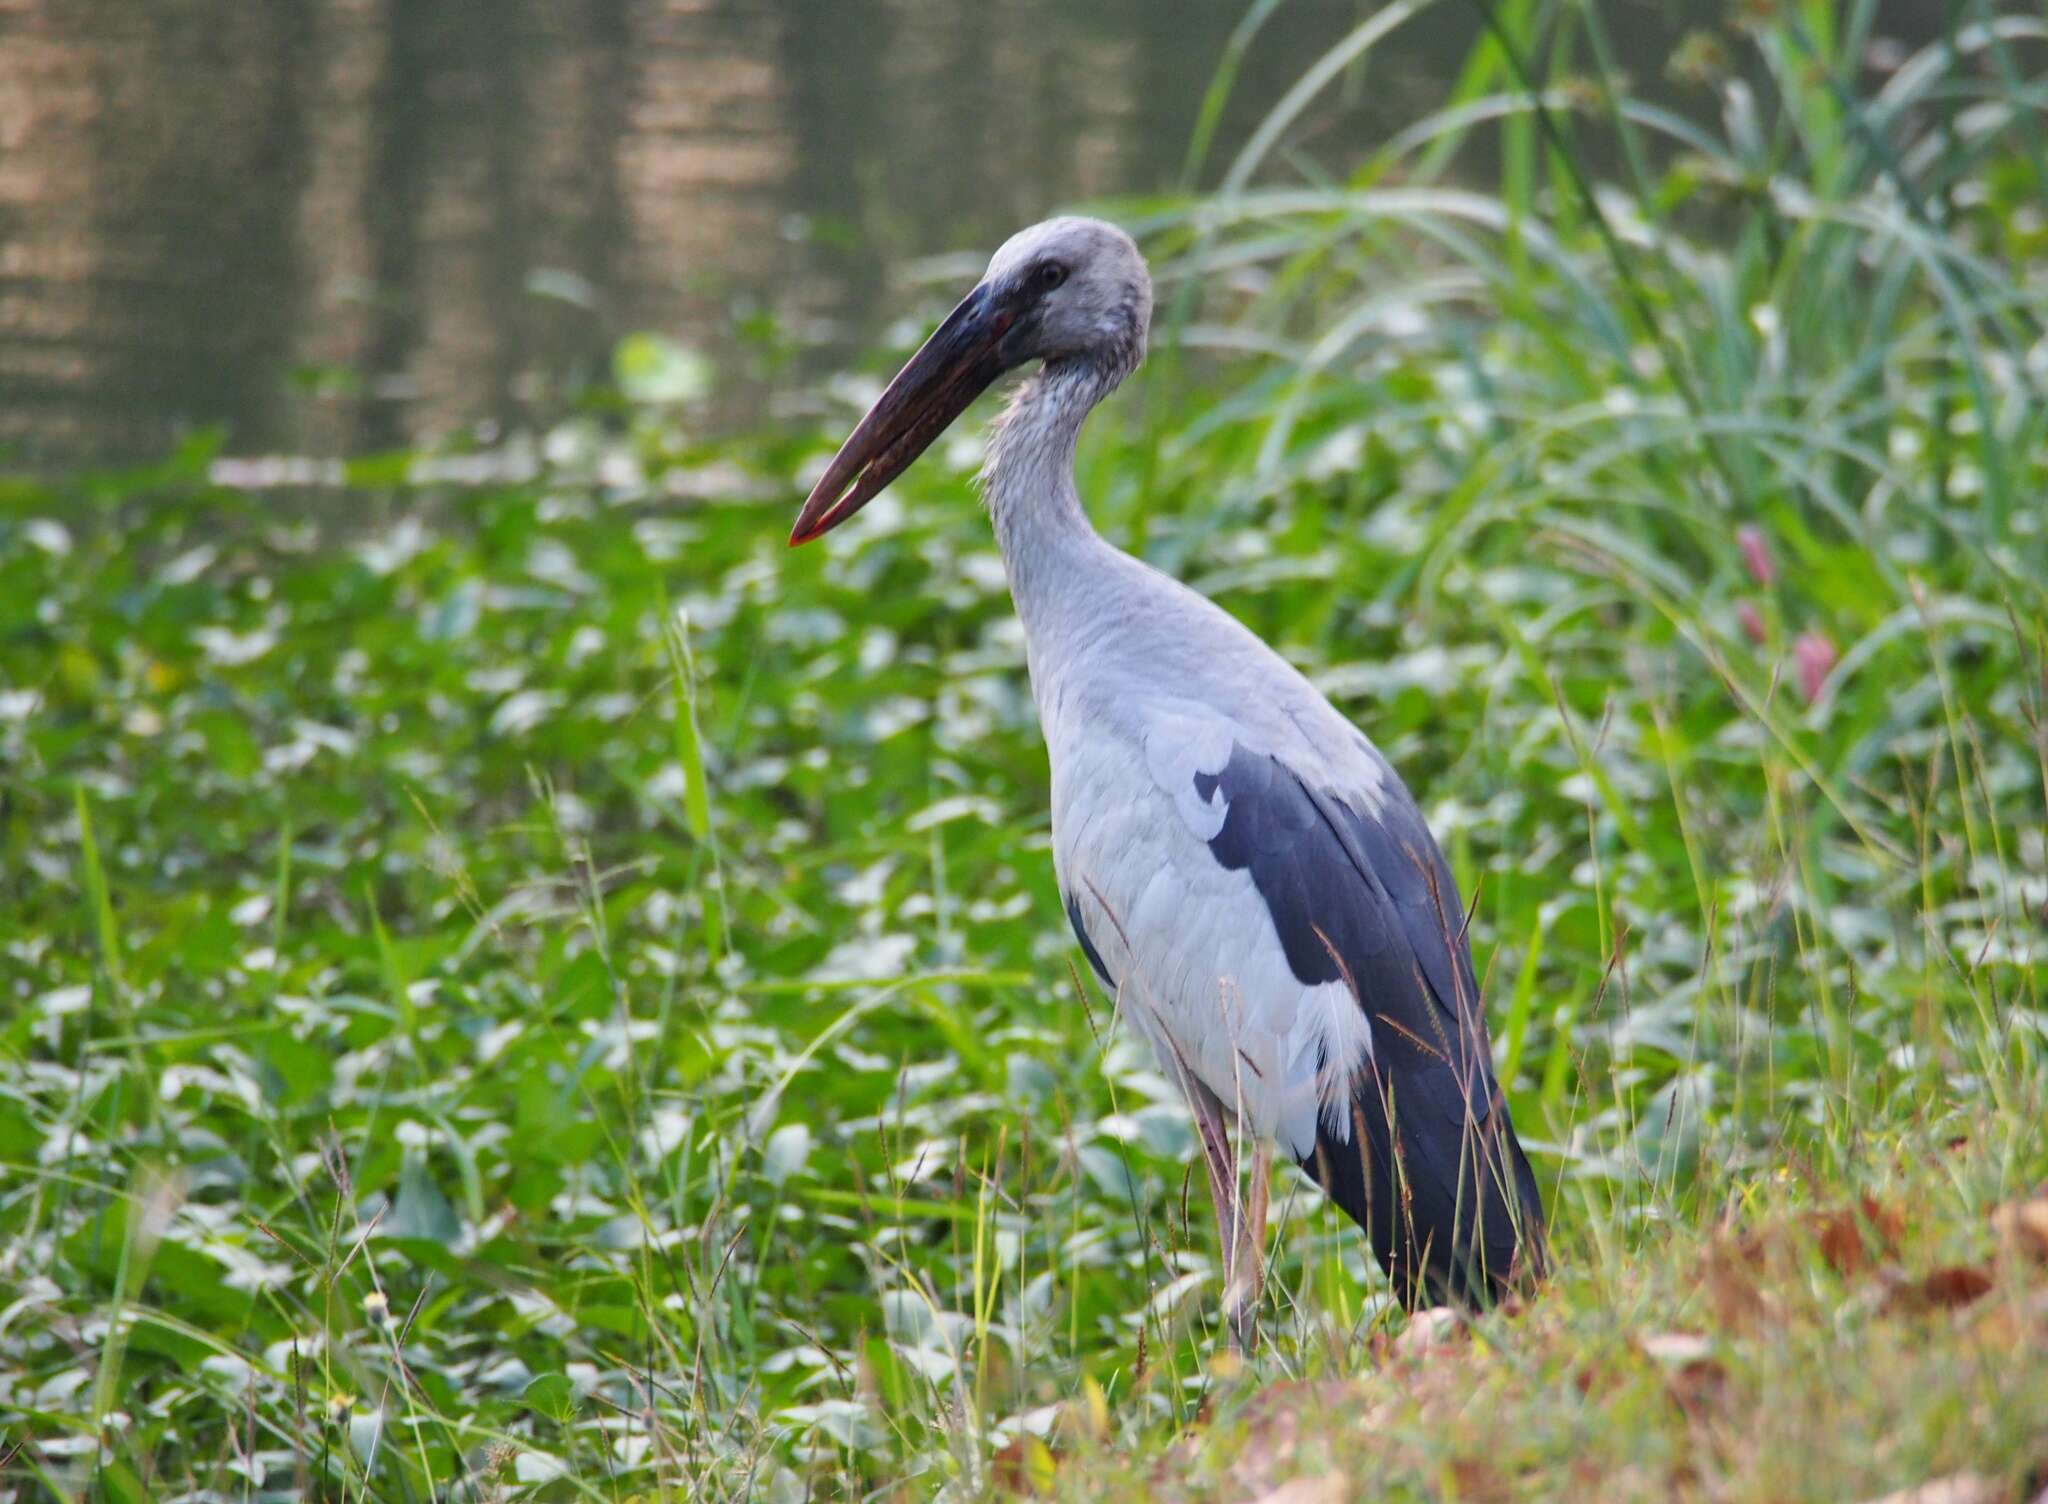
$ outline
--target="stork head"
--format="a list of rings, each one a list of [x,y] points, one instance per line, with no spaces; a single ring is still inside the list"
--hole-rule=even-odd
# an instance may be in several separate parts
[[[1001,375],[1031,361],[1086,366],[1099,376],[1105,391],[1127,376],[1142,359],[1153,296],[1144,259],[1127,233],[1099,220],[1062,216],[1017,233],[994,254],[986,273],[891,382],[832,460],[804,504],[790,536],[792,546],[809,541],[843,522],[911,465],[972,402]]]

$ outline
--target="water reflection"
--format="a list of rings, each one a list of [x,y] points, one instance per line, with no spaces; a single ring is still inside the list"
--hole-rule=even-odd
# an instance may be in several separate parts
[[[0,454],[33,462],[155,451],[188,424],[226,423],[234,449],[342,453],[409,442],[482,417],[546,410],[630,328],[651,327],[721,351],[723,408],[743,413],[759,392],[736,322],[856,341],[890,311],[888,267],[908,252],[987,245],[1011,228],[1076,198],[1167,188],[1176,178],[1203,92],[1241,11],[1235,0],[1008,0],[341,0],[18,0],[0,9]],[[1399,54],[1303,123],[1319,156],[1335,161],[1436,102],[1471,41],[1469,7],[1449,7],[1401,33]],[[1345,0],[1295,0],[1259,35],[1221,137],[1232,141],[1367,7]],[[1635,21],[1661,37],[1683,18],[1646,6]]]

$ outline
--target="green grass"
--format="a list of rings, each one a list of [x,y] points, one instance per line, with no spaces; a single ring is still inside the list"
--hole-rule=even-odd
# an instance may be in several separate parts
[[[1290,1172],[1276,1189],[1266,1346],[1248,1371],[1217,1359],[1215,1234],[1191,1176],[1192,1129],[1147,1055],[1080,981],[1050,875],[1044,766],[993,542],[948,444],[823,547],[782,547],[793,504],[845,422],[719,442],[693,437],[688,407],[610,407],[566,421],[535,476],[465,485],[401,456],[358,461],[342,491],[246,493],[213,483],[204,441],[146,470],[5,483],[0,505],[0,1474],[18,1498],[644,1499],[973,1497],[996,1487],[1234,1499],[1334,1471],[1385,1498],[1856,1499],[1967,1471],[2016,1500],[2048,1464],[2048,1279],[1987,1214],[2048,1180],[2043,1064],[2048,496],[2048,125],[2039,18],[1961,5],[1949,40],[1881,80],[1860,73],[1869,9],[1789,5],[1757,19],[1724,118],[1680,119],[1607,67],[1598,8],[1508,4],[1439,113],[1341,181],[1304,172],[1209,142],[1235,192],[1132,208],[1163,277],[1155,364],[1090,433],[1082,479],[1101,526],[1234,610],[1310,672],[1409,775],[1466,891],[1504,1079],[1552,1204],[1562,1273],[1534,1303],[1416,1353],[1357,1235]],[[1495,191],[1458,174],[1469,135],[1499,145]]]

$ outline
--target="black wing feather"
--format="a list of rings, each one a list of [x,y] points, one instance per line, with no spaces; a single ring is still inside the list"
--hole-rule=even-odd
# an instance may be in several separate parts
[[[1353,1087],[1351,1132],[1341,1141],[1325,1127],[1302,1165],[1367,1232],[1403,1303],[1489,1303],[1545,1263],[1541,1198],[1497,1087],[1455,881],[1410,796],[1393,776],[1376,813],[1366,813],[1333,792],[1314,789],[1279,758],[1237,746],[1221,772],[1196,774],[1195,790],[1206,802],[1220,791],[1227,802],[1225,821],[1208,846],[1223,867],[1250,871],[1295,977],[1307,986],[1345,980],[1370,1018],[1375,1052]]]
[[[1083,922],[1078,904],[1073,895],[1068,894],[1065,901],[1067,915],[1085,958],[1106,991],[1114,998],[1117,991],[1116,985],[1110,975],[1100,952],[1092,940]]]

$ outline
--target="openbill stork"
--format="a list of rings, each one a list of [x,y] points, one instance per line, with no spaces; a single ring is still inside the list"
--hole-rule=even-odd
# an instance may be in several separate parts
[[[1186,1095],[1197,1124],[1222,1237],[1225,1313],[1235,1345],[1255,1340],[1272,1144],[1277,1143],[1365,1230],[1401,1303],[1486,1305],[1546,1264],[1540,1194],[1497,1085],[1456,884],[1409,791],[1379,751],[1295,669],[1217,605],[1110,544],[1092,528],[1077,493],[1072,465],[1083,420],[1143,359],[1152,298],[1149,271],[1132,239],[1106,222],[1059,217],[1016,234],[858,424],[805,500],[789,542],[801,545],[845,521],[904,470],[1000,375],[1038,361],[991,430],[981,482],[1026,640],[1029,676],[1050,758],[1054,858],[1064,906],[1089,965]],[[1255,1145],[1248,1197],[1239,1196],[1232,1119]]]

